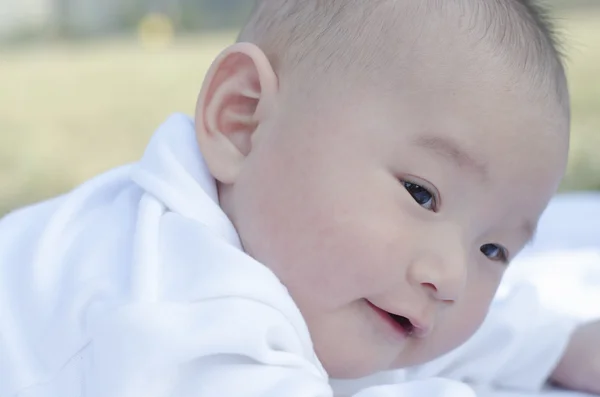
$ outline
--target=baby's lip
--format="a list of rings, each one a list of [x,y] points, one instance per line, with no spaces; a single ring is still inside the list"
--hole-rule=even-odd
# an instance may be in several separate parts
[[[406,317],[410,320],[413,325],[414,328],[413,335],[418,338],[424,338],[428,336],[430,334],[431,330],[431,326],[427,325],[422,322],[418,320],[414,320],[410,317],[404,316]]]
[[[368,303],[378,308],[383,311],[396,316],[403,317],[409,320],[413,327],[411,335],[418,338],[424,338],[430,334],[432,329],[432,321],[428,319],[425,315],[418,315],[414,309],[413,311],[407,310],[387,310],[389,309],[375,304],[369,300],[367,300]],[[421,312],[426,313],[425,310]]]

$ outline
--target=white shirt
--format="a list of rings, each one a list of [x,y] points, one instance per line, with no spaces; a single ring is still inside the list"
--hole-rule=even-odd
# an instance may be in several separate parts
[[[216,185],[198,151],[192,120],[177,114],[160,127],[139,163],[111,171],[90,181],[66,195],[11,214],[0,222],[0,397],[138,397],[186,396],[269,397],[329,397],[335,395],[329,378],[315,354],[307,326],[286,289],[271,271],[242,252],[235,228],[218,205]],[[535,390],[540,387],[563,350],[573,324],[559,323],[534,305],[524,305],[518,294],[510,294],[510,299],[499,300],[485,325],[469,343],[430,365],[350,382],[333,382],[337,394],[359,397],[468,397],[475,394],[459,380]],[[555,333],[539,334],[539,330],[552,324]],[[455,380],[431,379],[441,375]]]

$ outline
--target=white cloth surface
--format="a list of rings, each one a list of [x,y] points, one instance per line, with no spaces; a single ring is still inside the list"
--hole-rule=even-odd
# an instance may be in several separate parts
[[[243,253],[235,229],[218,206],[216,187],[197,149],[192,122],[185,116],[175,115],[157,131],[140,162],[108,172],[64,196],[12,213],[0,222],[0,397],[127,397],[132,396],[325,397],[334,396],[330,381],[314,352],[306,324],[290,296],[272,272]],[[517,294],[507,294],[497,305],[488,321],[472,342],[448,356],[418,370],[378,375],[378,387],[367,383],[353,392],[356,397],[473,397],[471,389],[457,381],[429,377],[439,375],[509,386],[535,392],[560,354],[572,326],[541,313],[535,325],[512,321],[517,316],[529,316],[535,306],[517,304],[522,298]],[[535,335],[536,327],[554,325],[555,334]],[[335,395],[342,395],[345,384],[341,381]]]
[[[591,192],[589,193],[574,193],[560,195],[553,200],[540,221],[538,232],[533,244],[526,248],[509,270],[504,281],[504,293],[509,292],[508,288],[522,282],[529,283],[535,287],[543,305],[578,319],[587,320],[600,317],[600,193]]]

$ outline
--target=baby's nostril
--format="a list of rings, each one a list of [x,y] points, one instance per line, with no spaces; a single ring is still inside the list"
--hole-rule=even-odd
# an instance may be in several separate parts
[[[437,288],[434,284],[430,283],[422,283],[422,285],[428,289],[432,290],[434,292],[438,292],[438,290]]]

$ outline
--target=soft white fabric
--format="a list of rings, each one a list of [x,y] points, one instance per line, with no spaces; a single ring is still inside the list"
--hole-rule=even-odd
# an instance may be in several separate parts
[[[334,396],[329,378],[315,355],[306,325],[283,284],[266,268],[243,253],[233,226],[218,206],[216,186],[198,152],[191,120],[178,114],[169,119],[154,136],[141,162],[109,172],[87,183],[67,195],[14,213],[0,221],[0,397],[105,397],[153,396],[325,397]],[[449,356],[418,370],[379,374],[371,380],[337,384],[339,396],[360,385],[353,393],[357,397],[468,397],[474,395],[469,387],[457,381],[428,378],[432,375],[447,375],[470,380],[534,388],[540,386],[567,339],[569,324],[553,334],[536,335],[524,322],[514,323],[513,318],[528,318],[536,306],[522,310],[520,294],[508,294],[474,340]],[[552,324],[555,320],[542,312],[536,326]]]
[[[590,192],[588,193],[573,193],[560,195],[554,199],[541,219],[538,232],[533,244],[524,251],[506,275],[504,282],[504,294],[509,294],[509,287],[524,281],[528,282],[535,287],[543,305],[559,313],[565,314],[581,320],[588,320],[600,317],[600,193]]]

